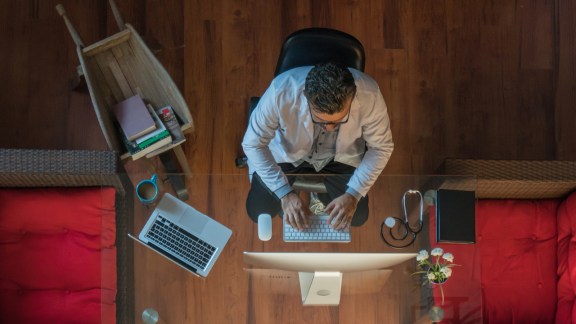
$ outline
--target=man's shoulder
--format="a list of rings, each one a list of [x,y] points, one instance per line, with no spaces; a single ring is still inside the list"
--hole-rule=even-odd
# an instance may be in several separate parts
[[[302,96],[305,84],[306,77],[309,71],[313,67],[299,67],[287,71],[279,75],[273,80],[271,85],[274,89],[275,97],[281,102],[291,102]]]
[[[355,80],[356,84],[359,89],[369,91],[367,92],[372,92],[379,91],[379,87],[377,82],[371,77],[365,73],[361,71],[352,68],[348,69],[350,70]]]

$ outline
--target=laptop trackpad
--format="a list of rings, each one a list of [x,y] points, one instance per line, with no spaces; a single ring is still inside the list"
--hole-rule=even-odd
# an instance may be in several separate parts
[[[189,229],[193,231],[198,234],[202,233],[202,232],[208,221],[209,220],[204,217],[198,217],[198,215],[195,215],[193,211],[187,211],[187,212],[183,214],[180,220],[180,221],[184,226],[184,227]]]
[[[181,202],[175,198],[172,198],[172,196],[164,196],[167,198],[161,200],[159,206],[156,208],[164,212],[162,213],[164,214],[171,215],[171,217],[173,217],[177,218],[184,213],[187,209],[186,205]]]

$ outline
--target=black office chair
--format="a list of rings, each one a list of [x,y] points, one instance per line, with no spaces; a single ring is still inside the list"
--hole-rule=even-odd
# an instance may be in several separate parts
[[[297,31],[289,35],[284,42],[279,56],[274,75],[275,77],[286,71],[297,67],[306,66],[313,66],[320,63],[329,62],[337,62],[349,67],[362,71],[364,71],[365,65],[365,53],[363,45],[353,36],[341,31],[325,28],[305,28]],[[321,182],[316,182],[304,181],[304,179],[297,179],[293,185],[294,189],[298,191],[301,190],[322,193],[326,192],[325,185]],[[249,116],[258,104],[260,97],[250,97]],[[244,156],[236,159],[236,166],[240,168],[247,166],[247,158]]]
[[[362,44],[354,37],[346,33],[337,30],[324,28],[307,28],[295,32],[288,36],[282,47],[276,67],[274,77],[295,67],[308,66],[312,66],[320,63],[332,61],[338,62],[346,66],[362,71],[364,71],[365,63],[365,53]]]

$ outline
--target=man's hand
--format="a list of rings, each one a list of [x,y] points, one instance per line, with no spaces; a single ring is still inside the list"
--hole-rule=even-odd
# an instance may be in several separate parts
[[[284,217],[289,224],[294,228],[299,230],[303,230],[308,227],[307,218],[310,216],[311,212],[308,206],[304,206],[302,201],[298,195],[293,191],[282,198],[281,201],[282,208],[284,212]]]
[[[356,210],[358,201],[351,194],[345,193],[338,197],[329,203],[326,207],[324,211],[330,216],[327,222],[332,225],[332,228],[337,229],[344,229],[350,226],[353,216]]]

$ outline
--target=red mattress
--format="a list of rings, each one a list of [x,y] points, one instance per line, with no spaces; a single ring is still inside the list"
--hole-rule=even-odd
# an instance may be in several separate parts
[[[433,247],[439,246],[453,254],[455,258],[454,263],[480,270],[472,274],[458,273],[458,268],[454,268],[454,275],[444,287],[444,293],[482,299],[482,323],[515,323],[519,324],[536,323],[554,323],[555,318],[557,295],[556,279],[557,237],[556,214],[559,200],[479,200],[476,209],[476,244],[453,244],[443,243],[439,244],[433,239]],[[480,309],[465,309],[465,304],[457,318],[451,318],[445,322],[466,323],[472,318],[479,318]],[[476,291],[467,291],[466,283],[470,281],[467,276],[473,276],[476,281],[480,278],[483,296],[478,296]],[[432,208],[430,236],[435,238],[434,210]],[[434,294],[437,303],[441,299],[435,289]]]
[[[116,258],[115,235],[115,188],[90,188],[0,189],[0,267],[0,317],[4,323],[116,323]]]

